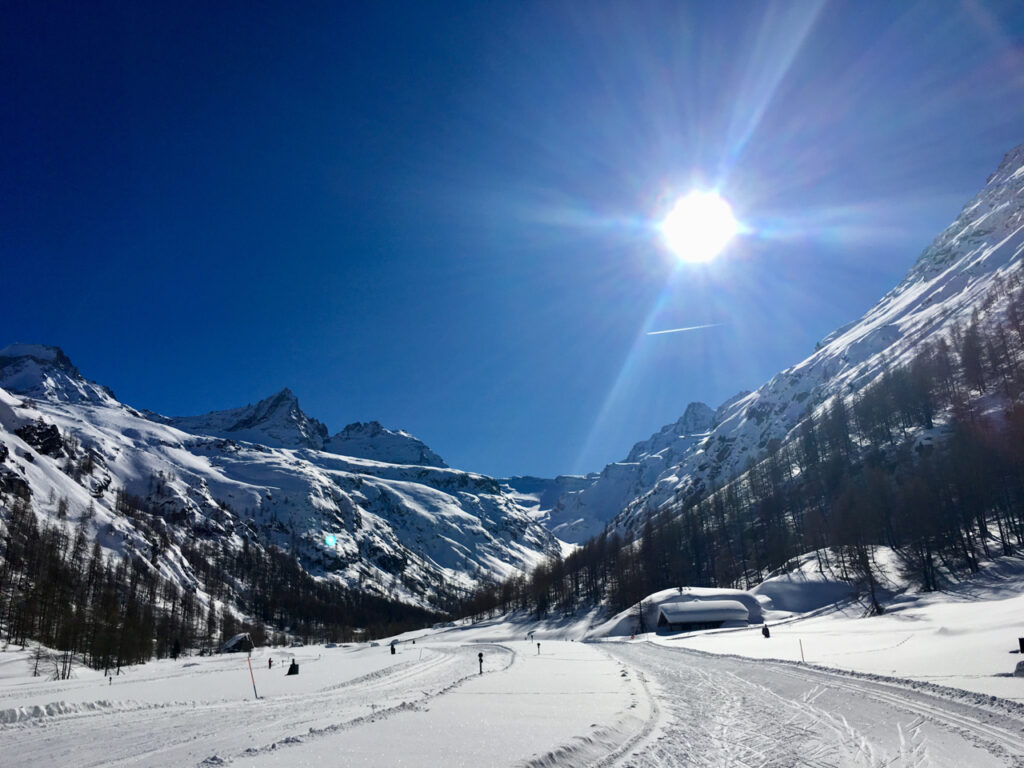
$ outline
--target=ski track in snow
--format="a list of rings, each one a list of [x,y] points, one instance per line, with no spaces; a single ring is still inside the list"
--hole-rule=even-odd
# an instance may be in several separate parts
[[[10,718],[10,724],[0,726],[0,744],[5,768],[63,763],[79,766],[178,765],[224,765],[237,757],[250,756],[325,734],[383,719],[402,711],[420,708],[432,698],[448,692],[475,674],[473,657],[482,647],[501,659],[500,669],[512,664],[514,655],[499,645],[476,645],[471,648],[433,647],[425,659],[404,663],[312,692],[269,699],[207,703],[188,702],[132,706],[132,702],[116,702],[104,707],[87,705],[42,708],[34,717]]]
[[[644,642],[569,643],[544,640],[544,656],[532,654],[533,642],[428,643],[407,647],[391,665],[375,670],[387,648],[364,648],[346,656],[307,658],[301,670],[306,689],[257,700],[141,701],[98,696],[92,701],[56,700],[66,685],[51,683],[34,684],[35,703],[27,704],[24,692],[8,688],[0,698],[0,763],[6,768],[61,764],[88,766],[343,765],[350,759],[361,765],[516,765],[531,768],[664,768],[668,766],[794,766],[811,767],[1024,766],[1024,721],[1008,703],[917,689],[896,679],[880,679],[792,663],[721,656]],[[153,677],[131,681],[142,699],[148,687],[169,684],[179,691],[203,670],[151,670]],[[329,674],[331,659],[353,671],[347,680]],[[485,651],[486,675],[477,675],[477,653]],[[451,752],[452,738],[471,745],[461,753]],[[480,722],[467,718],[467,712],[479,712]],[[42,705],[39,694],[55,699]],[[546,720],[539,734],[537,717]]]
[[[664,766],[974,766],[999,765],[1024,766],[1024,724],[1017,718],[968,703],[944,699],[897,685],[861,679],[796,665],[721,657],[641,643],[625,644],[606,644],[611,655],[640,670],[651,679],[660,710],[659,721],[647,738],[615,765],[625,768],[660,768]]]

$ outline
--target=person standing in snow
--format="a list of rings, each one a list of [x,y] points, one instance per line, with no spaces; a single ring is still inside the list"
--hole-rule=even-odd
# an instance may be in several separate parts
[[[769,628],[767,624],[762,625],[762,634],[765,639],[771,638],[770,637],[770,632]]]

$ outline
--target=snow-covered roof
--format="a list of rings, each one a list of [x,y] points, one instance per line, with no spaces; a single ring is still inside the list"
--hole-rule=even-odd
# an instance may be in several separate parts
[[[668,603],[660,605],[660,614],[664,616],[666,621],[671,624],[712,622],[721,621],[748,621],[749,617],[748,609],[741,602],[734,600],[694,600],[690,601]]]
[[[238,646],[244,646],[244,644],[252,645],[249,633],[239,633],[231,638],[221,646],[221,651],[227,651]]]

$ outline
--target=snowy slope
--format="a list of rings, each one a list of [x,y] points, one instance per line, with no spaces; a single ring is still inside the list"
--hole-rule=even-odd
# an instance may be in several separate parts
[[[749,460],[762,455],[772,439],[784,439],[810,409],[818,407],[836,394],[856,392],[882,373],[883,361],[899,366],[925,341],[947,335],[954,324],[966,325],[974,311],[1000,313],[999,282],[1019,267],[1024,249],[1024,148],[1022,144],[1007,155],[981,192],[965,206],[955,221],[927,247],[903,280],[862,317],[825,337],[811,356],[780,373],[753,392],[739,394],[717,408],[708,425],[706,409],[694,403],[686,411],[702,417],[689,422],[686,416],[633,449],[625,461],[608,465],[589,487],[563,495],[555,506],[573,510],[573,515],[591,520],[590,529],[599,528],[625,509],[615,525],[636,526],[648,513],[675,499],[726,481],[746,467]],[[702,433],[690,432],[708,426]]]
[[[566,512],[559,504],[561,499],[593,484],[597,477],[597,473],[584,476],[574,475],[561,475],[551,479],[523,476],[501,479],[502,487],[536,520],[544,525],[562,541],[579,543],[600,532],[604,522],[596,522],[583,516],[574,516],[572,512]]]
[[[0,351],[0,447],[0,486],[27,482],[37,513],[55,515],[63,498],[72,517],[88,513],[104,547],[124,554],[152,552],[153,543],[129,519],[114,512],[116,494],[123,490],[157,508],[170,541],[158,562],[163,574],[183,584],[196,581],[177,546],[186,536],[216,537],[237,548],[244,540],[294,549],[307,572],[423,605],[432,605],[445,590],[469,588],[482,577],[503,577],[527,568],[558,546],[554,538],[490,478],[449,468],[407,433],[371,430],[353,443],[359,449],[380,454],[378,460],[327,453],[314,447],[327,430],[304,414],[288,389],[253,406],[184,419],[166,419],[139,412],[118,402],[107,389],[86,381],[58,349],[18,345]],[[406,463],[421,452],[433,465],[425,466]],[[397,446],[397,461],[387,461],[387,445]],[[56,434],[56,446],[46,442]]]

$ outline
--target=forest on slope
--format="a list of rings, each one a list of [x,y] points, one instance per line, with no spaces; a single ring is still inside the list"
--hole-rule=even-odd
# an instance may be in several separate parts
[[[942,574],[977,570],[980,560],[1011,553],[1024,545],[1024,290],[1019,266],[986,294],[966,325],[953,324],[947,333],[923,344],[908,361],[888,365],[870,386],[811,408],[786,439],[770,442],[765,455],[720,487],[666,504],[645,520],[637,536],[610,527],[566,557],[553,557],[529,574],[484,586],[465,606],[465,614],[479,617],[514,610],[530,611],[539,616],[604,603],[614,612],[626,609],[657,590],[684,585],[750,588],[809,552],[816,552],[821,569],[832,568],[863,587],[871,611],[880,611],[873,546],[888,545],[899,554],[906,576],[927,592],[941,587]]]
[[[138,554],[123,558],[105,555],[97,539],[89,543],[83,518],[39,523],[27,491],[0,495],[0,632],[6,642],[23,645],[31,640],[60,652],[54,675],[67,678],[75,659],[101,670],[176,655],[187,650],[211,651],[239,632],[249,632],[257,645],[286,643],[284,631],[305,641],[337,641],[385,636],[439,620],[439,614],[311,577],[293,555],[273,546],[253,547],[246,538],[240,551],[214,539],[194,539],[181,550],[200,578],[205,599],[161,576],[154,564],[161,553],[157,544],[147,559]],[[122,493],[117,496],[116,510],[152,532],[159,543],[160,515],[138,499]],[[229,604],[250,619],[241,622]]]

